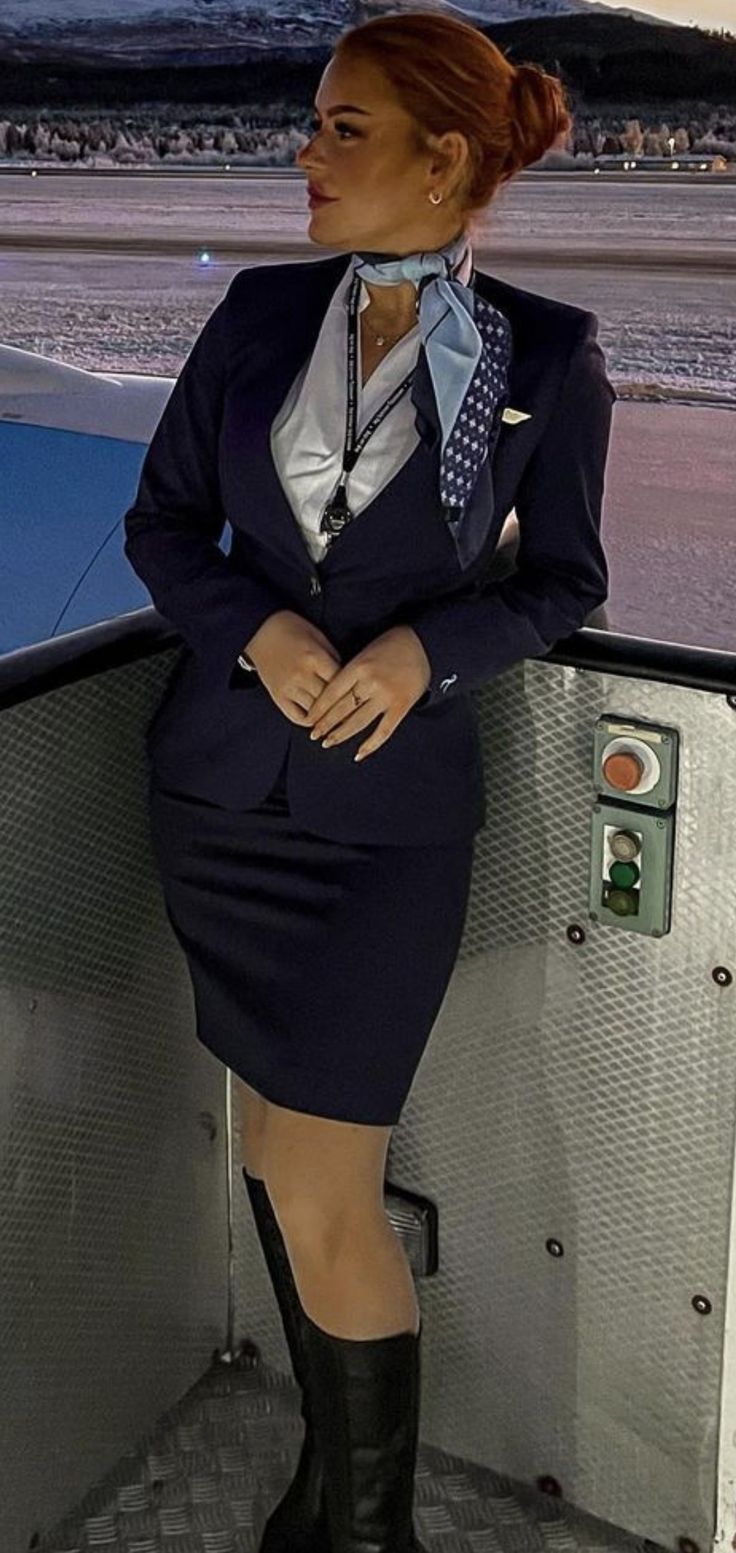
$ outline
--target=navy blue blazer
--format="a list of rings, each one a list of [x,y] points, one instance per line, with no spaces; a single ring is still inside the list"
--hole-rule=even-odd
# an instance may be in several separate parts
[[[314,348],[327,307],[351,255],[240,269],[197,337],[163,411],[145,456],[135,500],[124,516],[125,553],[162,616],[177,627],[186,645],[145,734],[154,775],[161,784],[239,811],[257,806],[272,786],[287,753],[289,806],[298,826],[336,840],[408,845],[454,841],[476,832],[486,821],[483,761],[476,710],[469,692],[523,658],[541,656],[580,627],[608,595],[608,570],[599,535],[614,391],[607,376],[596,314],[474,272],[470,283],[509,318],[513,348],[507,395],[498,405],[470,520],[486,536],[473,563],[463,571],[439,499],[440,440],[426,353],[420,348],[413,391],[420,442],[393,480],[336,536],[322,561],[314,562],[281,484],[270,450],[270,426],[296,375]],[[237,666],[237,656],[269,614],[286,607],[317,623],[346,663],[368,642],[395,624],[408,623],[419,635],[432,668],[431,684],[384,745],[357,764],[353,754],[377,724],[327,750],[283,714],[258,678]],[[488,569],[504,520],[514,506],[520,535],[514,575],[489,582]],[[500,419],[506,404],[531,416],[514,425]],[[228,555],[218,544],[227,522],[233,533]]]

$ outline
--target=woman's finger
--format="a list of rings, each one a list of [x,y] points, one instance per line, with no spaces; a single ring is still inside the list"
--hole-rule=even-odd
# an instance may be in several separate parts
[[[306,720],[308,716],[308,709],[299,704],[293,697],[289,697],[276,703],[286,714],[291,720],[304,726],[308,726]]]
[[[316,700],[330,682],[334,675],[329,678],[316,672],[309,679],[308,687],[312,696],[312,703]],[[336,665],[335,672],[338,672],[340,665]]]
[[[309,712],[314,698],[306,689],[298,688],[289,693],[289,700],[299,712],[306,716]]]
[[[401,717],[392,719],[390,713],[386,712],[370,737],[359,746],[354,758],[357,760],[372,754],[386,742],[393,735],[403,718]]]
[[[321,676],[315,673],[310,679],[308,684],[297,686],[290,694],[290,700],[302,711],[306,714],[310,711],[313,704],[328,682]]]
[[[310,732],[310,739],[322,739],[324,747],[343,742],[370,725],[381,710],[369,699],[356,707],[352,693],[339,700]]]

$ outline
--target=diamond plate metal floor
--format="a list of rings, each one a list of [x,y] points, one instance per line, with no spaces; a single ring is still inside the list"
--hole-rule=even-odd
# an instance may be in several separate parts
[[[86,1553],[103,1548],[113,1553],[257,1553],[263,1524],[293,1477],[303,1434],[299,1393],[292,1379],[263,1364],[256,1346],[246,1340],[233,1359],[219,1359],[201,1379],[114,1468],[57,1527],[33,1544],[34,1553]],[[600,1553],[658,1553],[659,1544],[640,1540],[570,1508],[563,1501],[420,1442],[415,1482],[415,1525],[429,1553]]]

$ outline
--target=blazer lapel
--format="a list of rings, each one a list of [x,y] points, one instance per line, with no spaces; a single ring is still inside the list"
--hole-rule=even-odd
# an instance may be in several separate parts
[[[255,501],[279,528],[279,548],[283,538],[299,567],[315,564],[283,487],[271,450],[271,426],[300,368],[307,362],[315,347],[329,302],[351,256],[340,255],[337,259],[303,264],[304,275],[297,273],[291,281],[287,303],[280,286],[267,307],[259,309],[258,328],[243,354],[232,389],[231,413],[235,423],[235,435],[227,440],[236,466],[235,489],[241,490],[249,508]]]

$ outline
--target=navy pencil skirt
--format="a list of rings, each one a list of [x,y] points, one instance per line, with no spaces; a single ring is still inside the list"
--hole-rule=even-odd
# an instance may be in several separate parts
[[[332,841],[295,826],[287,806],[286,761],[271,791],[257,808],[236,812],[160,786],[151,772],[149,815],[151,838],[170,924],[185,955],[193,990],[197,1038],[249,1086],[274,1104],[320,1117],[376,1125],[396,1125],[444,996],[459,950],[470,890],[474,837],[449,844],[404,846]]]

